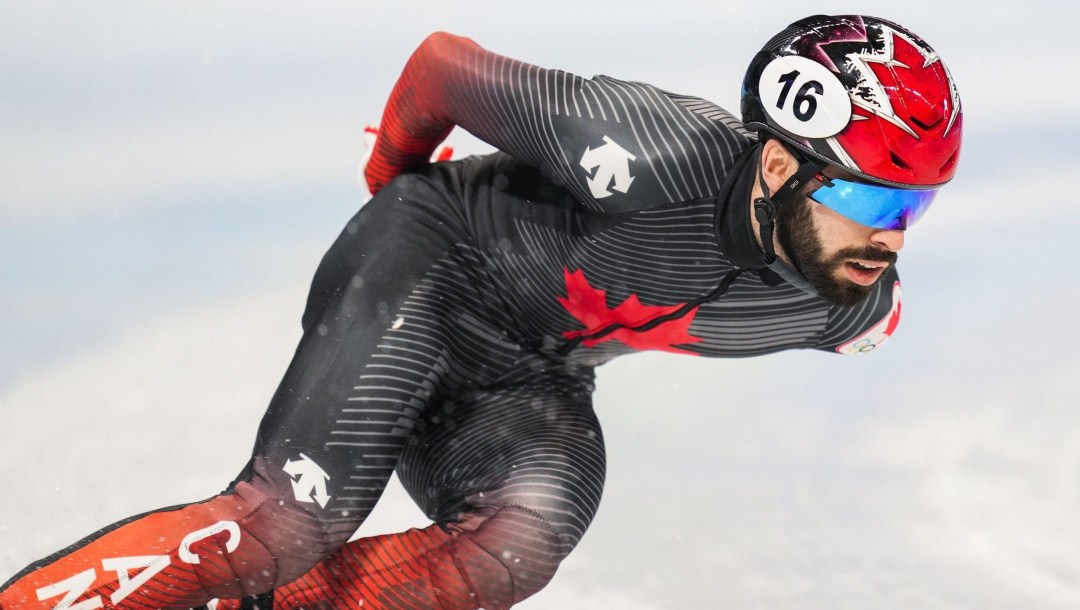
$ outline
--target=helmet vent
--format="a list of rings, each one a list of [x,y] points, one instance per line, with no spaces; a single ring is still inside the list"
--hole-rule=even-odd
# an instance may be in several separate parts
[[[956,162],[958,153],[959,151],[957,150],[949,157],[939,170],[939,174],[948,174],[953,168]]]
[[[909,120],[924,131],[928,131],[936,124],[941,121],[941,117],[929,123],[925,123],[914,116],[910,116]]]
[[[899,156],[894,152],[890,151],[890,156],[893,164],[902,169],[911,170],[911,166],[907,163]]]

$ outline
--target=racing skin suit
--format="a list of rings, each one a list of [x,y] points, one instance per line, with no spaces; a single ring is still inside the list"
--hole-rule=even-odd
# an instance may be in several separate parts
[[[302,323],[304,335],[261,423],[251,460],[224,492],[201,502],[161,509],[116,523],[21,571],[0,589],[2,610],[125,608],[508,608],[542,588],[583,535],[598,508],[605,475],[604,441],[591,402],[595,367],[621,354],[650,349],[706,357],[746,357],[803,347],[850,354],[870,351],[891,334],[899,317],[899,282],[891,268],[862,304],[834,307],[801,286],[795,270],[767,268],[752,232],[749,203],[758,141],[731,114],[704,100],[603,76],[587,79],[498,56],[464,38],[437,32],[417,48],[392,92],[366,176],[379,191],[349,222],[315,272]],[[434,523],[428,527],[346,543],[374,506],[394,469],[410,495]],[[492,155],[430,165],[425,160],[456,124],[500,149]]]

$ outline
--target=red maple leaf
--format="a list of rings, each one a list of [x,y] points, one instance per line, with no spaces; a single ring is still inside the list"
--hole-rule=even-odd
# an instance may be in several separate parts
[[[902,304],[899,300],[897,302],[884,332],[885,335],[891,336],[899,324],[901,314]]]
[[[564,274],[567,297],[556,297],[569,314],[584,325],[585,329],[563,332],[564,337],[571,339],[577,337],[592,335],[613,324],[617,324],[621,327],[599,338],[582,340],[582,344],[589,347],[611,340],[618,340],[632,348],[642,350],[652,349],[685,354],[698,354],[673,346],[696,343],[703,339],[689,335],[689,328],[698,310],[696,306],[681,317],[661,323],[649,330],[637,331],[632,329],[659,317],[678,311],[685,303],[662,306],[642,305],[635,292],[613,309],[607,306],[605,290],[591,287],[581,268],[572,273],[564,266]]]

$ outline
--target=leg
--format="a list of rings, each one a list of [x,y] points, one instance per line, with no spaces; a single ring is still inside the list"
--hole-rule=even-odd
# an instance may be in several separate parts
[[[469,378],[471,371],[447,339],[449,327],[465,313],[482,317],[467,305],[484,300],[468,292],[469,280],[453,257],[464,230],[445,194],[431,181],[413,176],[397,180],[359,213],[321,263],[304,318],[305,334],[260,426],[253,459],[227,491],[206,501],[154,511],[111,526],[21,572],[0,588],[0,608],[15,609],[171,608],[197,606],[215,598],[259,594],[301,576],[344,544],[375,504],[420,413],[443,393],[456,390],[449,378]],[[482,364],[470,353],[470,364],[500,371],[517,357],[508,348],[482,343]]]
[[[406,488],[435,524],[423,529],[355,541],[297,581],[275,592],[274,609],[348,608],[414,610],[434,608],[460,610],[481,608],[492,610],[507,608],[536,593],[552,578],[558,566],[580,540],[598,508],[606,465],[602,436],[591,406],[588,383],[567,376],[543,373],[526,385],[472,393],[463,400],[449,401],[427,411],[409,440],[398,471]]]

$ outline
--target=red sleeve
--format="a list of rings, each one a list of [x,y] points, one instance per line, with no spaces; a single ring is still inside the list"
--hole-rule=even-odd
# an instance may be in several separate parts
[[[532,165],[559,174],[569,163],[557,140],[558,132],[577,131],[577,126],[562,124],[568,116],[567,110],[581,95],[583,79],[562,71],[545,69],[490,52],[469,39],[443,32],[429,35],[410,58],[392,91],[381,121],[379,138],[366,168],[365,177],[373,193],[405,170],[426,164],[434,150],[457,124],[482,140]],[[555,176],[564,183],[567,176]]]
[[[426,163],[437,146],[449,133],[455,124],[446,108],[445,95],[441,91],[445,86],[446,74],[459,48],[470,47],[480,48],[470,40],[444,33],[436,33],[429,36],[411,56],[393,89],[381,120],[379,137],[365,171],[365,176],[371,192],[375,192],[404,170]]]

